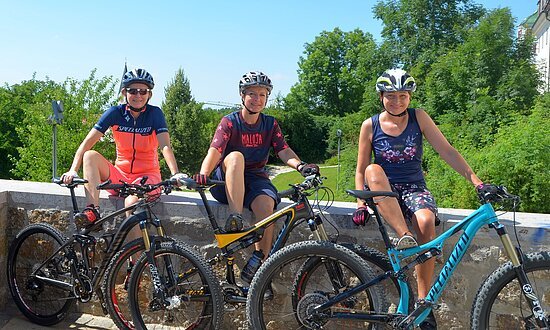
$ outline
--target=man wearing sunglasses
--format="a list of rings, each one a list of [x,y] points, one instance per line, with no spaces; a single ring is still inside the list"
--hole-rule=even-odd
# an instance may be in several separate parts
[[[160,169],[158,157],[159,147],[172,174],[178,173],[178,168],[172,148],[165,118],[161,108],[148,104],[154,87],[153,77],[144,69],[135,69],[123,75],[121,91],[126,103],[109,108],[101,117],[88,134],[77,150],[71,168],[61,176],[65,183],[69,183],[78,176],[77,172],[82,164],[83,170],[83,176],[88,182],[85,186],[85,192],[88,204],[84,210],[75,216],[75,223],[78,228],[84,228],[92,224],[99,217],[99,192],[96,188],[98,184],[109,179],[114,183],[122,182],[137,183],[147,175],[147,184],[153,184],[161,181]],[[111,128],[116,146],[116,153],[117,157],[114,165],[98,152],[92,149],[109,128]],[[137,202],[137,196],[128,196],[125,201],[125,207]],[[139,236],[137,229],[135,234],[130,236]]]

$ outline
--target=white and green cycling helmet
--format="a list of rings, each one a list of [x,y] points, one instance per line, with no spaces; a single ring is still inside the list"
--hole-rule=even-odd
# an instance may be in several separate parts
[[[413,93],[416,89],[416,83],[414,78],[409,74],[405,71],[401,69],[389,69],[384,72],[376,81],[376,89],[378,93],[387,92],[405,91]]]

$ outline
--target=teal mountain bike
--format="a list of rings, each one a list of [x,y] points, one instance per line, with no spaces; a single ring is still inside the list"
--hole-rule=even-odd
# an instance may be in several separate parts
[[[511,203],[514,211],[519,203],[519,197],[509,194],[503,186],[493,186],[492,191],[480,197],[483,205],[471,214],[433,240],[420,246],[402,250],[396,250],[388,234],[373,199],[375,197],[397,197],[397,193],[391,192],[348,190],[349,194],[364,201],[371,209],[387,249],[387,253],[393,269],[378,276],[359,258],[353,256],[353,252],[329,243],[317,242],[302,242],[287,246],[273,255],[258,271],[251,284],[247,302],[247,318],[251,329],[383,329],[387,328],[410,329],[420,324],[432,310],[439,308],[438,301],[477,233],[484,226],[496,230],[509,261],[500,266],[487,277],[479,289],[473,303],[470,329],[548,329],[550,306],[550,252],[524,254],[517,239],[517,245],[513,244],[504,224],[499,221],[492,203]],[[412,304],[410,287],[406,280],[406,272],[418,264],[442,254],[444,242],[455,235],[460,235],[427,296],[418,304]],[[327,276],[324,265],[337,261],[346,272],[346,282],[336,284]],[[379,284],[395,278],[401,287],[399,301],[392,301]],[[274,294],[271,300],[264,299],[264,293],[271,282]]]

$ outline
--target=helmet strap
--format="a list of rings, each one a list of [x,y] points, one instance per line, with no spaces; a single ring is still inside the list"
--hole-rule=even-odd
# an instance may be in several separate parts
[[[148,104],[149,99],[148,97],[147,101],[144,106],[140,108],[136,108],[130,105],[130,104],[126,95],[126,104],[130,110],[134,111],[135,112],[141,112],[145,111],[146,108]]]
[[[256,112],[252,111],[246,106],[244,101],[244,97],[241,98],[243,99],[241,99],[243,107],[247,110],[248,114],[252,115],[257,114],[261,113],[260,112]],[[267,106],[267,99],[266,97],[266,102],[264,106],[264,107]]]
[[[406,115],[407,114],[407,110],[409,109],[405,109],[404,111],[398,114],[393,114],[386,110],[385,111],[390,115],[394,117],[402,117]]]

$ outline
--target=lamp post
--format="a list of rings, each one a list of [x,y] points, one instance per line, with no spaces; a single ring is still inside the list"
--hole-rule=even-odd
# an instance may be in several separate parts
[[[52,140],[53,138],[52,145],[53,145],[52,152],[52,178],[57,177],[57,125],[61,125],[63,118],[63,114],[64,110],[63,106],[62,101],[52,101],[53,114],[49,116],[48,120],[53,126],[53,133]]]
[[[336,189],[338,192],[339,188],[339,184],[340,168],[340,148],[342,132],[340,129],[337,129],[336,133],[338,140],[337,159],[337,176]]]

